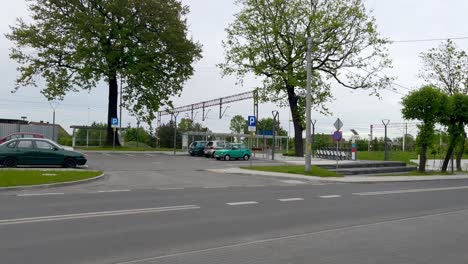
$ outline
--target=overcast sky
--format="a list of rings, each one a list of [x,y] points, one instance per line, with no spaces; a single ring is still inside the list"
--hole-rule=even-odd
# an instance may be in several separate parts
[[[338,116],[344,123],[344,132],[354,127],[362,136],[367,136],[370,124],[380,124],[382,119],[390,119],[392,123],[404,122],[401,116],[401,97],[411,89],[419,87],[424,83],[417,76],[421,63],[419,57],[420,53],[440,44],[440,40],[429,42],[396,42],[389,47],[394,68],[388,72],[397,78],[395,87],[398,92],[382,91],[382,99],[370,96],[367,91],[354,91],[338,86],[332,87],[336,100],[328,104],[334,115],[326,116],[314,113],[313,118],[317,120],[317,133],[329,133],[333,131],[333,123]],[[195,75],[187,82],[180,98],[174,98],[176,107],[251,90],[259,84],[259,80],[247,79],[243,86],[236,86],[234,77],[222,78],[219,70],[215,65],[223,61],[223,50],[221,43],[226,35],[224,30],[231,21],[238,8],[234,4],[234,0],[183,0],[183,3],[189,6],[191,11],[188,16],[190,35],[203,45],[203,58],[195,66]],[[382,35],[392,40],[406,40],[468,37],[466,13],[468,9],[468,0],[367,0],[367,6],[372,9]],[[52,121],[52,109],[36,88],[23,88],[13,95],[10,91],[14,89],[14,81],[18,74],[16,70],[17,65],[9,59],[8,55],[11,44],[3,35],[9,31],[9,25],[14,24],[16,18],[29,16],[25,0],[3,1],[0,11],[0,75],[1,84],[0,118],[11,118],[18,119],[22,116],[27,116],[30,121]],[[105,122],[107,114],[107,85],[98,86],[89,94],[85,92],[68,95],[57,109],[57,122],[67,129],[71,125],[84,125],[94,121]],[[216,132],[229,132],[229,119],[236,114],[246,116],[253,112],[251,100],[232,104],[222,121],[218,119],[218,109],[213,108],[204,124]],[[279,108],[271,104],[261,104],[259,111],[260,118],[271,116],[271,111]],[[279,109],[282,126],[288,131],[289,108]],[[468,39],[454,41],[461,48],[468,51]],[[123,123],[135,124],[135,120],[124,112]],[[404,133],[396,128],[389,132],[394,136]],[[384,130],[376,130],[374,135],[381,136]],[[197,121],[201,122],[201,113],[197,113]],[[416,132],[410,128],[410,132]]]

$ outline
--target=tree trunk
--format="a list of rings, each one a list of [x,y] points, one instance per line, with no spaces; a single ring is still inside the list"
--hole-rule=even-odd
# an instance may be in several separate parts
[[[456,158],[456,163],[457,171],[462,171],[461,161],[462,159],[465,148],[464,148],[465,146],[466,134],[464,134],[460,141],[461,147],[460,145],[459,151]]]
[[[425,172],[427,157],[427,144],[422,144],[421,148],[419,164],[419,172]]]
[[[451,139],[448,149],[447,150],[447,151],[442,167],[441,171],[444,172],[446,172],[448,167],[448,165],[452,156],[454,149],[454,144]]]
[[[108,106],[108,110],[107,131],[106,144],[110,146],[112,146],[114,141],[114,134],[113,129],[111,125],[112,118],[116,118],[118,117],[117,113],[118,99],[118,86],[116,73],[112,73],[108,78],[109,89]],[[115,144],[116,146],[120,146],[120,142],[116,132],[115,139]]]
[[[292,115],[293,124],[294,124],[295,146],[295,156],[300,157],[304,157],[303,143],[302,134],[304,129],[302,124],[303,122],[301,118],[301,114],[299,112],[297,95],[295,94],[294,87],[290,86],[287,87],[288,100],[290,107]]]

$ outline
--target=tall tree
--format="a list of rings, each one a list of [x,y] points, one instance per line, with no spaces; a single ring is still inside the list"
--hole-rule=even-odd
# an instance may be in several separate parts
[[[403,106],[402,113],[405,119],[422,121],[422,125],[419,125],[419,130],[416,142],[420,149],[419,172],[425,172],[427,157],[427,150],[433,141],[435,124],[446,111],[447,100],[447,96],[439,91],[440,90],[433,86],[425,86],[418,90],[412,92],[404,98],[402,102]]]
[[[441,89],[446,94],[451,96],[457,94],[468,94],[468,56],[466,52],[458,48],[456,44],[451,40],[447,40],[446,42],[442,43],[437,47],[431,49],[427,52],[423,52],[420,56],[422,60],[423,66],[420,72],[419,76],[427,82],[435,85]],[[458,134],[459,126],[454,118],[446,120],[445,124],[448,128],[448,132],[458,133],[451,135],[451,138],[458,138],[456,142],[449,141],[454,144],[454,146],[449,146],[446,155],[444,162],[444,164],[448,164],[450,158],[457,144],[459,147],[459,151],[457,157],[457,166],[458,170],[461,170],[461,160],[463,155],[466,136],[464,131],[461,137]],[[450,120],[454,121],[451,124]]]
[[[239,115],[236,115],[231,119],[230,124],[230,130],[234,133],[235,133],[239,134],[244,132],[244,131],[247,127],[247,121],[243,116]]]
[[[376,27],[375,19],[366,11],[363,0],[325,0],[315,1],[312,8],[310,0],[235,0],[241,9],[227,29],[227,40],[223,42],[226,53],[225,63],[219,65],[225,75],[236,74],[241,82],[246,74],[251,73],[263,78],[263,86],[259,90],[260,99],[274,102],[281,106],[289,106],[294,124],[295,138],[295,151],[297,156],[303,156],[303,147],[302,134],[305,126],[306,78],[305,66],[307,47],[307,37],[313,37],[312,62],[313,75],[312,96],[313,107],[323,113],[330,113],[324,104],[332,99],[330,84],[333,81],[352,89],[371,89],[373,93],[378,94],[378,89],[388,87],[392,78],[377,76],[380,71],[391,64],[385,47],[388,41],[380,37]]]
[[[63,99],[67,93],[81,89],[90,90],[103,80],[107,82],[109,90],[107,128],[107,144],[112,144],[111,118],[117,117],[118,93],[118,77],[126,83],[123,89],[124,107],[148,123],[155,118],[154,113],[163,105],[171,105],[170,96],[180,94],[184,83],[193,73],[192,63],[201,57],[201,47],[187,36],[187,25],[185,17],[189,10],[177,0],[28,0],[32,19],[31,23],[19,18],[16,25],[11,27],[11,32],[5,36],[17,45],[11,50],[10,57],[21,65],[18,69],[20,73],[16,89],[22,86],[36,86],[36,77],[40,76],[46,81],[46,87],[41,91],[47,99]]]

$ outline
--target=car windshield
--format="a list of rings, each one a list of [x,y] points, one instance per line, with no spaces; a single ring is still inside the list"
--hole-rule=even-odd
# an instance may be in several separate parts
[[[198,147],[204,147],[206,143],[204,142],[199,142],[195,145]]]

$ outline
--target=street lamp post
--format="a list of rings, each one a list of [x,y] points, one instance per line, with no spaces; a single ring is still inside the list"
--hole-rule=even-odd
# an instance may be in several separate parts
[[[272,160],[274,160],[274,156],[276,144],[276,139],[275,135],[276,133],[276,129],[277,121],[279,124],[279,112],[275,110],[273,112],[272,110],[273,120],[273,138],[272,155]]]

